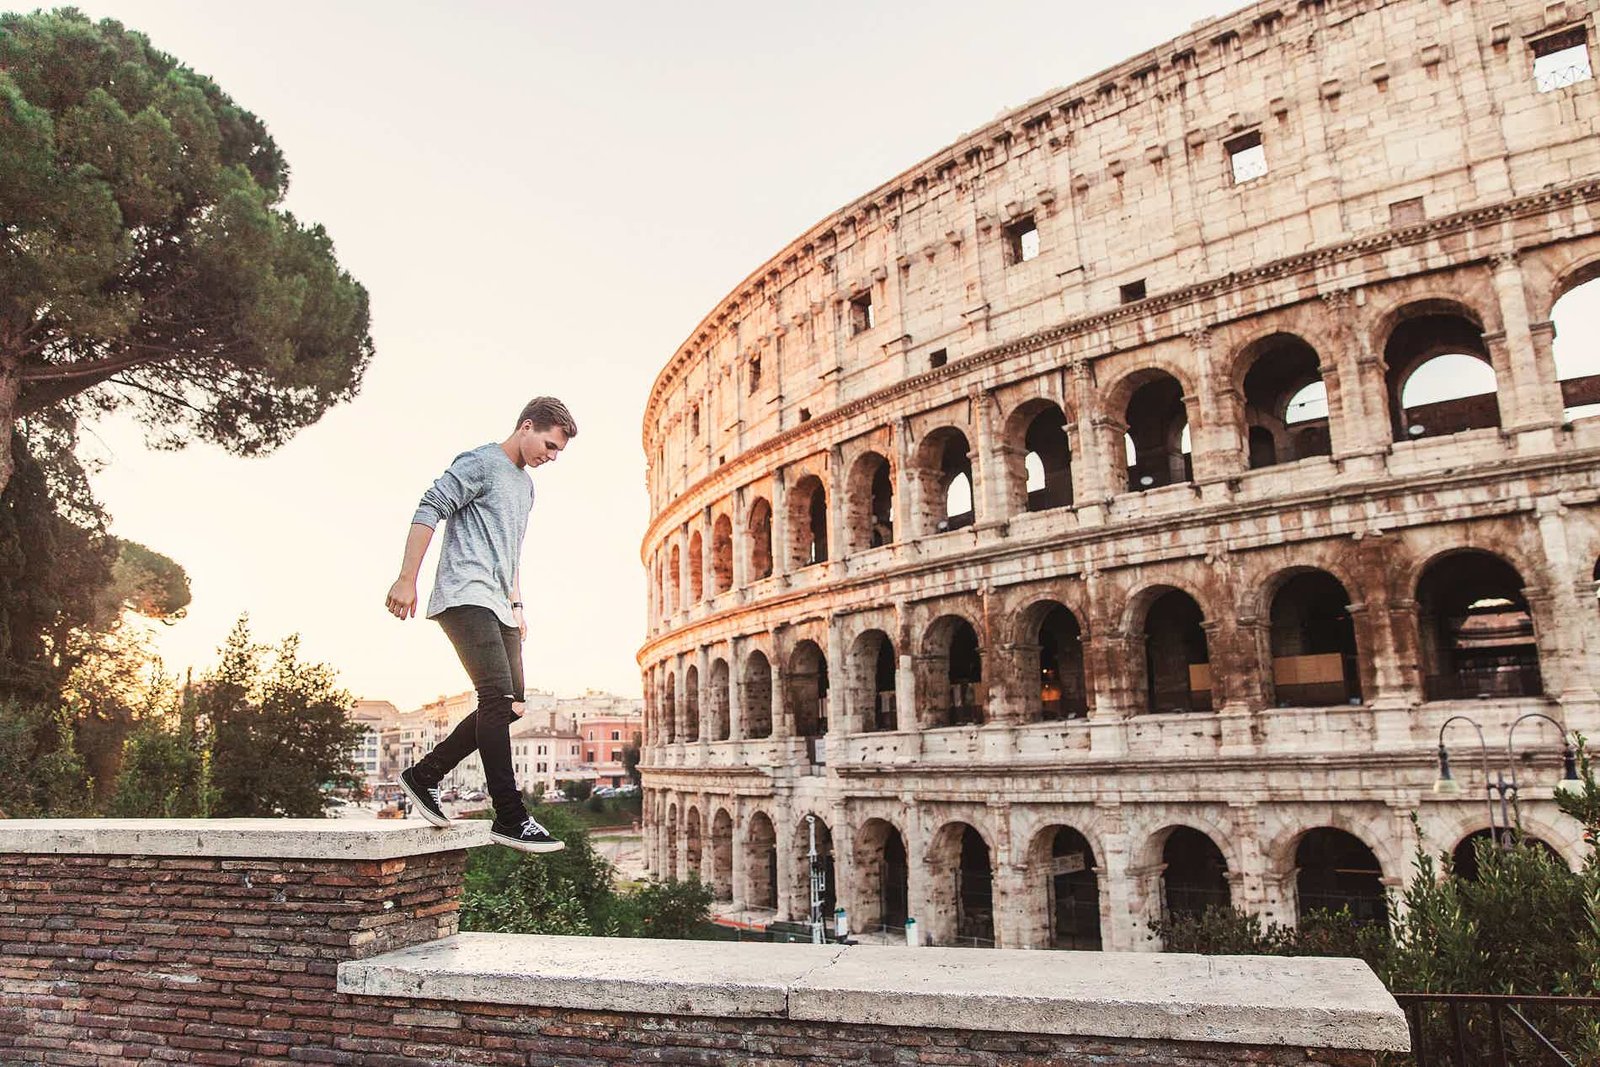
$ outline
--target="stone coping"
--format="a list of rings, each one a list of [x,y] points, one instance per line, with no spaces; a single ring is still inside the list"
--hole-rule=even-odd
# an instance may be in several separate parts
[[[214,857],[235,859],[384,860],[469,848],[489,844],[487,820],[463,820],[441,829],[419,820],[249,819],[0,819],[0,854]]]
[[[567,937],[467,933],[338,966],[338,989],[349,994],[652,1014],[782,1018],[823,1022],[1197,1042],[1381,1051],[1407,1051],[1410,1038],[1404,1013],[1368,966],[1354,959],[839,946]]]

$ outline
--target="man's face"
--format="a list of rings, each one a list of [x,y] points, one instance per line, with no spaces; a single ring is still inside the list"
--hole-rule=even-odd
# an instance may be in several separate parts
[[[520,431],[521,439],[521,449],[525,465],[535,467],[555,460],[568,443],[566,432],[557,427],[535,429],[530,421],[523,424]]]

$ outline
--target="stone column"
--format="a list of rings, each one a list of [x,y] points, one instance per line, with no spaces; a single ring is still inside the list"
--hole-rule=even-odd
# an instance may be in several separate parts
[[[1143,931],[1136,928],[1132,910],[1129,845],[1125,833],[1113,832],[1104,835],[1103,854],[1097,857],[1099,861],[1098,877],[1101,900],[1101,921],[1103,948],[1110,951],[1133,951]]]
[[[710,701],[706,698],[710,688],[710,660],[708,647],[702,645],[693,653],[697,672],[698,692],[695,699],[698,710],[698,756],[701,766],[705,765],[709,758],[709,744],[712,731],[710,719]]]
[[[892,509],[895,542],[909,541],[919,534],[913,527],[911,472],[912,459],[909,420],[900,417],[894,424],[892,447],[893,478],[894,482]]]
[[[829,687],[827,699],[828,728],[826,732],[827,759],[831,763],[842,748],[844,738],[853,728],[849,717],[848,698],[850,691],[850,682],[845,653],[842,620],[830,615],[827,621],[826,649]]]
[[[1552,356],[1547,349],[1542,358],[1532,335],[1526,293],[1516,253],[1501,253],[1490,257],[1492,280],[1503,327],[1501,335],[1484,335],[1490,348],[1501,406],[1501,426],[1511,432],[1553,428],[1561,423],[1563,407]]]
[[[741,488],[733,493],[732,512],[729,517],[731,525],[732,583],[731,590],[741,604],[746,594],[746,588],[750,582],[750,570],[748,558],[752,547],[752,539],[748,526],[748,502],[745,490]]]
[[[743,643],[738,638],[729,641],[729,671],[728,694],[729,738],[733,741],[742,741],[745,737],[743,703]]]
[[[1330,433],[1333,455],[1348,473],[1375,473],[1393,444],[1393,418],[1390,410],[1382,353],[1372,349],[1369,326],[1348,289],[1338,289],[1322,294],[1327,336],[1333,350],[1319,355],[1329,403]]]
[[[775,920],[781,922],[794,921],[800,915],[809,910],[808,904],[797,909],[796,881],[799,869],[795,855],[796,846],[794,821],[786,805],[774,805],[784,811],[781,822],[774,818],[777,855],[777,880],[776,892],[777,906]]]
[[[748,909],[750,894],[748,867],[747,820],[742,798],[735,798],[731,812],[733,819],[731,858],[732,867],[730,908],[736,912]]]
[[[1099,410],[1100,399],[1089,364],[1081,359],[1072,362],[1070,388],[1073,399],[1075,436],[1071,441],[1071,470],[1074,504],[1080,523],[1092,525],[1103,523],[1105,516],[1105,502],[1118,490],[1112,487],[1125,483],[1126,476],[1115,482],[1107,482],[1112,457],[1106,453],[1107,441],[1105,432],[1106,414]]]
[[[771,526],[772,575],[777,576],[789,573],[790,533],[788,519],[787,488],[784,469],[780,468],[772,473],[773,492]]]
[[[1592,594],[1587,604],[1579,596],[1579,585],[1588,586],[1588,569],[1573,559],[1568,534],[1568,511],[1556,496],[1537,498],[1535,508],[1545,576],[1546,601],[1536,616],[1541,673],[1546,693],[1557,698],[1565,710],[1594,710],[1599,700],[1589,668],[1590,655],[1584,640],[1596,612]]]
[[[841,448],[837,444],[828,450],[825,476],[827,507],[828,564],[833,576],[842,576],[844,572],[844,560],[848,553],[848,543],[846,529],[846,476],[843,468]]]
[[[1246,468],[1244,435],[1243,398],[1226,376],[1226,370],[1215,367],[1210,330],[1200,329],[1188,334],[1191,364],[1196,370],[1196,393],[1182,398],[1190,419],[1193,479],[1208,502],[1219,503],[1232,498],[1227,482],[1238,478]]]
[[[975,445],[979,483],[974,489],[975,523],[984,526],[1000,526],[1010,519],[1007,477],[1003,453],[1003,444],[995,427],[995,399],[992,391],[984,390],[977,393],[971,402],[974,412],[973,426],[977,439]]]

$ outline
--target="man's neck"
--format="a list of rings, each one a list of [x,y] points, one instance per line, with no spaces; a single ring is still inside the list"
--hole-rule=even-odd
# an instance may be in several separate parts
[[[515,435],[500,443],[500,448],[506,456],[519,470],[525,467],[519,450],[515,444]]]

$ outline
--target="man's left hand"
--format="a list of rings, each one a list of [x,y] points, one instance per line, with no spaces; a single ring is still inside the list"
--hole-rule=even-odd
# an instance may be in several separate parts
[[[519,630],[520,639],[525,641],[527,633],[527,626],[524,615],[524,609],[515,606],[512,610],[514,620]]]

